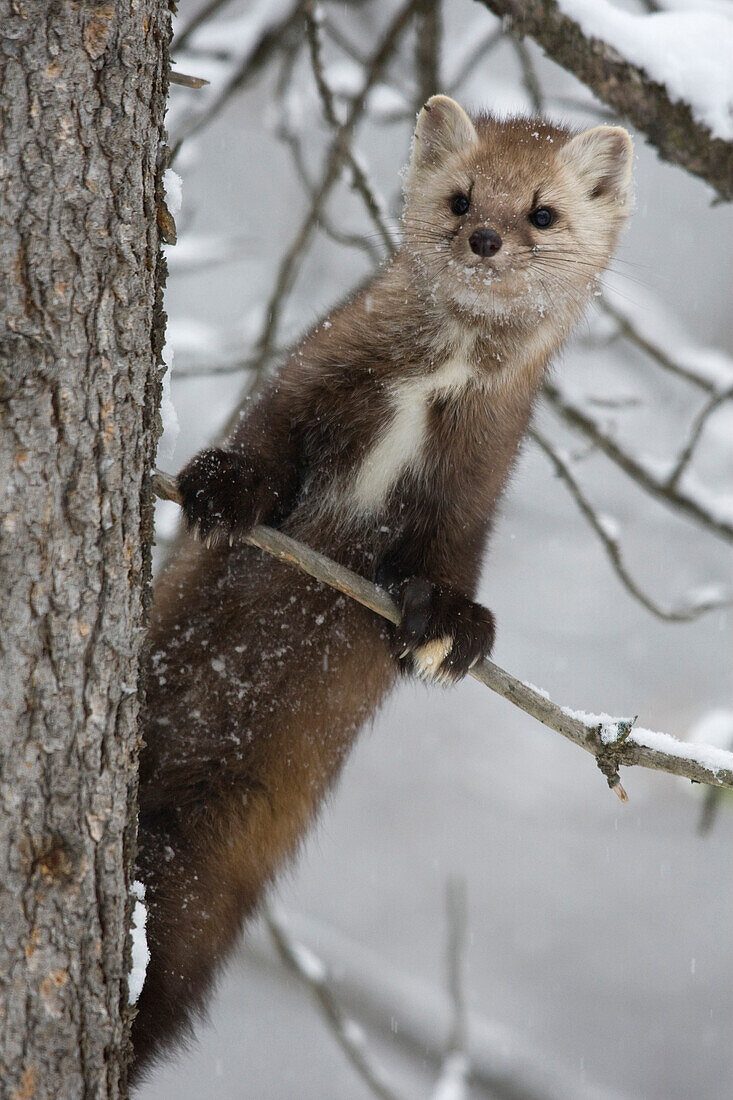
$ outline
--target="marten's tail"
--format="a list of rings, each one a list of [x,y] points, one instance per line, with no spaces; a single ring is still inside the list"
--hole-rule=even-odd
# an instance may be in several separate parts
[[[173,826],[161,816],[145,815],[140,819],[138,873],[146,888],[147,921],[146,930],[150,959],[132,1027],[134,1058],[130,1080],[136,1084],[160,1056],[192,1039],[194,1024],[205,1015],[206,1004],[218,974],[235,943],[244,919],[255,907],[266,883],[247,879],[246,866],[240,866],[235,879],[226,876],[225,859],[220,847],[226,824],[208,814],[182,828]]]

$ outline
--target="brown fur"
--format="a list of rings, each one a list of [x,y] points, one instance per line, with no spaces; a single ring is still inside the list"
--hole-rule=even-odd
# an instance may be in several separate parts
[[[179,478],[191,526],[216,540],[211,548],[192,540],[157,585],[141,773],[140,872],[148,891],[151,959],[133,1033],[139,1068],[189,1027],[242,925],[279,869],[291,857],[340,770],[354,738],[394,684],[398,666],[420,667],[420,653],[439,653],[441,673],[454,680],[491,647],[494,619],[472,600],[490,525],[527,425],[543,370],[581,311],[610,255],[628,210],[630,155],[625,132],[605,127],[576,148],[567,132],[534,120],[470,119],[453,101],[434,96],[419,117],[408,182],[403,247],[367,289],[310,333],[243,419],[224,452],[204,452]],[[227,536],[260,520],[277,523],[283,530],[389,587],[404,607],[403,623],[396,631],[345,597],[240,543],[229,547]],[[425,441],[416,458],[399,466],[381,504],[365,511],[353,494],[359,468],[390,428],[402,392],[408,425],[393,446],[408,446],[412,393],[424,402]],[[502,235],[502,249],[490,260],[475,256],[466,243],[473,229],[486,226]],[[538,204],[558,210],[558,225],[541,233],[527,219]],[[470,192],[471,209],[460,219],[450,211],[451,195]]]

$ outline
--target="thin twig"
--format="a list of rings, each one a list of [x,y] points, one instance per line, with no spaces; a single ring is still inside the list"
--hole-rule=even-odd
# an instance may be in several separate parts
[[[498,29],[493,29],[483,37],[462,62],[460,67],[446,86],[446,94],[454,95],[480,62],[485,59],[504,38],[503,30],[500,26]]]
[[[177,366],[171,376],[171,383],[185,379],[215,376],[220,375],[234,374],[252,370],[259,361],[259,357],[251,356],[246,356],[227,363],[209,363],[184,367]],[[269,358],[273,360],[287,354],[286,349],[273,348]]]
[[[565,398],[554,384],[546,382],[542,392],[553,410],[570,426],[579,431],[619,467],[628,476],[650,495],[678,511],[726,541],[733,541],[733,523],[714,515],[690,493],[679,486],[669,484],[668,478],[654,476],[651,470],[606,433],[593,418]]]
[[[467,933],[467,891],[465,877],[449,879],[446,885],[447,946],[446,954],[447,984],[451,1005],[451,1021],[450,1030],[437,1082],[430,1100],[453,1100],[467,1095],[470,1072],[467,1053],[468,1033],[468,1016],[464,988],[464,974]]]
[[[198,132],[213,120],[233,97],[245,88],[277,51],[283,48],[288,39],[288,33],[300,22],[304,0],[298,0],[291,9],[276,23],[268,24],[236,68],[218,94],[205,109],[193,116],[181,129],[171,146],[170,163],[174,162],[178,155],[183,142]]]
[[[638,765],[715,786],[733,788],[733,753],[704,746],[691,746],[672,737],[645,730],[632,730],[634,720],[585,715],[583,720],[572,710],[560,707],[545,696],[488,660],[483,660],[470,671],[471,676],[591,754],[611,787],[623,802],[628,800],[618,776],[618,767]],[[385,591],[359,575],[279,531],[258,524],[242,540],[259,548],[352,598],[394,624],[399,622],[400,614],[396,605]],[[161,498],[182,502],[175,478],[156,470],[153,480],[153,491]]]
[[[451,1027],[451,1009],[443,990],[419,979],[414,973],[402,973],[392,957],[389,962],[363,944],[348,937],[343,931],[300,912],[287,912],[287,928],[292,938],[308,946],[315,945],[329,972],[329,986],[347,1013],[369,1022],[370,1031],[392,1047],[401,1060],[408,1060],[414,1065],[439,1072],[445,1046],[445,1037]],[[469,1007],[467,1024],[471,1053],[471,1098],[484,1097],[488,1100],[631,1100],[616,1089],[595,1083],[584,1068],[558,1061],[555,1054],[538,1047],[529,1034],[513,1031],[504,1020],[488,1017]],[[270,936],[265,929],[254,929],[247,938],[246,955],[270,966],[282,966]]]
[[[360,1026],[345,1015],[329,987],[327,970],[320,958],[307,948],[291,939],[281,919],[271,910],[265,910],[264,919],[282,963],[307,985],[331,1032],[347,1058],[362,1080],[379,1100],[401,1100],[400,1094],[391,1086],[385,1073],[368,1050]]]
[[[702,390],[711,394],[717,393],[717,387],[710,381],[672,357],[650,337],[644,333],[632,319],[609,301],[605,294],[598,299],[599,307],[616,322],[621,336],[633,343],[662,368]]]
[[[522,83],[530,101],[535,114],[542,115],[544,111],[544,99],[539,79],[529,50],[526,44],[522,39],[510,34],[508,38],[518,58],[522,74]]]
[[[696,604],[665,608],[646,594],[629,573],[624,562],[620,544],[584,495],[568,464],[546,438],[533,428],[528,433],[550,461],[557,475],[566,486],[582,514],[600,540],[616,574],[632,596],[655,616],[665,621],[684,622],[693,621],[708,612],[730,605],[731,598],[706,600]]]
[[[688,441],[680,454],[667,482],[670,489],[675,489],[693,457],[698,444],[710,417],[722,404],[733,397],[733,387],[712,396],[699,412],[692,425]]]
[[[194,89],[198,89],[210,84],[210,81],[204,78],[194,76],[174,71],[169,72],[169,81],[170,83],[187,87]]]
[[[324,235],[335,243],[345,247],[356,248],[365,253],[374,268],[378,266],[383,256],[371,235],[345,231],[335,224],[327,209],[321,209],[318,227]],[[283,99],[278,96],[281,107],[277,130],[277,137],[288,147],[296,173],[311,202],[317,190],[311,179],[306,168],[302,137],[292,129],[286,116]]]
[[[308,0],[305,10],[306,30],[312,69],[326,120],[330,128],[335,132],[339,131],[340,123],[336,112],[333,94],[325,77],[318,23],[314,14],[315,4],[312,0]],[[392,233],[387,225],[378,200],[368,181],[366,171],[350,147],[346,146],[344,153],[344,159],[351,169],[353,186],[362,198],[367,211],[377,231],[380,235],[388,255],[394,254],[395,242]]]
[[[201,26],[209,21],[231,2],[231,0],[209,0],[191,19],[183,30],[175,36],[173,50],[177,51],[185,49],[188,45],[192,36]]]
[[[548,97],[553,105],[561,108],[565,108],[590,114],[600,119],[608,121],[614,121],[618,120],[618,113],[609,108],[591,100],[585,100],[579,97],[567,96],[556,96],[552,95]]]
[[[364,115],[369,93],[397,48],[401,35],[413,17],[416,0],[409,0],[392,19],[370,59],[365,72],[362,88],[352,101],[346,118],[334,135],[327,158],[323,176],[299,228],[293,236],[291,244],[280,261],[274,285],[265,309],[265,320],[255,349],[260,361],[254,370],[253,385],[259,381],[272,344],[276,338],[282,314],[295,280],[306,249],[318,225],[321,213],[329,196],[341,173],[345,154],[354,131]]]
[[[324,13],[322,16],[322,24],[324,31],[339,49],[358,64],[365,67],[367,60],[354,44],[348,38],[337,24],[332,19],[329,15]]]

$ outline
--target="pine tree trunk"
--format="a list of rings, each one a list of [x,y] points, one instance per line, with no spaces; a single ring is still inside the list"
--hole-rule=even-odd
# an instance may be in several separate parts
[[[166,0],[119,0],[115,4],[64,0],[0,0],[0,790],[0,1096],[18,1099],[125,1096],[127,932],[130,863],[133,853],[139,667],[149,589],[152,510],[149,473],[158,433],[159,357],[163,326],[157,223],[170,19]]]

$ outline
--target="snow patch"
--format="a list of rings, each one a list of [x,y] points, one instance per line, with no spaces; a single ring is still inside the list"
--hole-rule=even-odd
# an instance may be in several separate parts
[[[170,213],[173,217],[177,216],[182,207],[182,197],[183,183],[181,178],[176,172],[171,169],[167,169],[163,175],[163,181],[165,192],[166,205]]]
[[[733,710],[722,708],[715,708],[702,715],[691,727],[688,735],[689,741],[700,743],[728,750],[733,747]]]
[[[725,750],[713,745],[697,744],[681,741],[671,735],[650,730],[633,728],[627,740],[660,753],[668,753],[698,763],[715,774],[723,770],[733,772],[733,752]]]
[[[598,728],[602,744],[611,744],[618,740],[622,733],[627,731],[629,719],[620,719],[604,712],[594,713],[563,706],[560,708],[563,714],[572,719],[579,722],[589,728]]]
[[[468,1083],[469,1065],[466,1056],[461,1052],[456,1051],[449,1054],[445,1059],[442,1066],[440,1077],[432,1094],[431,1100],[468,1100]]]
[[[543,698],[549,701],[551,698],[549,692],[542,688],[535,685],[528,681],[521,681],[523,685]]]
[[[327,974],[324,965],[318,957],[308,948],[301,944],[292,944],[292,951],[296,961],[297,966],[301,973],[312,983],[322,983],[326,980]]]
[[[174,358],[173,348],[167,343],[162,352],[162,358],[166,368],[162,381],[161,415],[163,430],[158,446],[158,460],[163,463],[167,463],[172,460],[180,430],[180,426],[172,397],[170,381]]]
[[[145,887],[139,880],[135,880],[131,887],[131,893],[135,900],[132,916],[131,932],[132,940],[132,961],[131,968],[128,978],[128,1003],[133,1005],[137,1003],[143,987],[150,956],[146,935],[147,909],[145,903]]]

